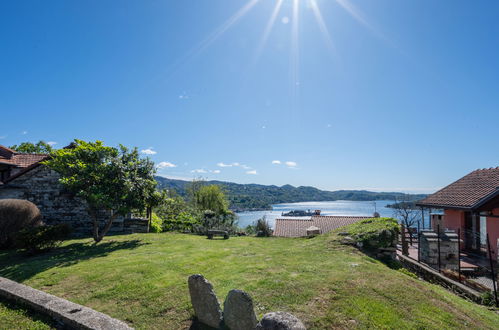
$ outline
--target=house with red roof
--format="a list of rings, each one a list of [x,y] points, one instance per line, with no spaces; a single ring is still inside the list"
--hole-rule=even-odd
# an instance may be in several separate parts
[[[31,154],[19,153],[9,148],[0,145],[0,184],[30,167],[46,159],[48,155],[44,154]]]
[[[308,236],[307,231],[313,230],[314,231],[318,230],[321,235],[341,227],[349,225],[366,219],[372,218],[372,216],[328,216],[314,215],[307,219],[294,219],[286,218],[276,219],[274,227],[274,236],[285,237],[304,237]]]
[[[461,247],[466,251],[488,256],[487,237],[491,247],[493,260],[497,260],[499,239],[499,167],[493,168],[476,170],[470,173],[440,190],[417,203],[420,207],[432,209],[443,209],[443,215],[432,217],[432,228],[437,231],[437,226],[442,230],[452,230],[460,233]]]
[[[51,156],[44,154],[32,154],[20,153],[4,146],[0,145],[0,199],[20,199],[32,201],[40,210],[45,223],[50,225],[64,223],[72,227],[75,234],[83,236],[90,235],[92,231],[92,225],[86,203],[66,190],[59,182],[59,175],[42,163]],[[114,220],[110,232],[120,233],[143,232],[147,231],[148,224],[147,220],[128,217],[119,217]],[[99,220],[103,225],[109,217],[109,212],[102,209],[99,213]]]

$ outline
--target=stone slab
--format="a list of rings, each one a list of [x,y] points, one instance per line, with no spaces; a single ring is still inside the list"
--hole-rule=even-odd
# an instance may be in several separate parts
[[[213,285],[200,274],[190,275],[188,279],[188,284],[191,301],[196,316],[200,322],[213,328],[218,328],[222,320],[222,311],[216,295],[213,290]]]
[[[253,330],[258,322],[254,310],[252,298],[245,292],[241,290],[231,290],[228,294],[224,303],[224,309],[223,314],[225,325],[232,330]]]

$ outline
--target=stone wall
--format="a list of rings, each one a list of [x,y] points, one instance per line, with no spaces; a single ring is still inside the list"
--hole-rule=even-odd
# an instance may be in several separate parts
[[[421,261],[433,268],[438,270],[439,264],[439,249],[438,245],[440,240],[440,269],[458,270],[459,266],[459,240],[455,232],[441,232],[439,239],[437,232],[425,230],[421,232],[420,243],[420,255]]]
[[[65,191],[64,187],[58,182],[59,176],[55,171],[51,170],[47,166],[40,165],[0,187],[0,199],[8,199],[8,198],[29,200],[38,206],[43,216],[43,220],[46,224],[50,225],[63,223],[71,226],[75,235],[80,236],[87,236],[92,234],[92,221],[87,211],[86,203],[82,200]],[[147,221],[139,219],[126,219],[123,217],[119,217],[114,220],[109,233],[147,232]],[[104,211],[99,212],[99,221],[102,227],[108,218],[108,214]]]
[[[473,301],[479,303],[482,301],[481,294],[475,290],[468,287],[460,283],[449,278],[444,276],[431,268],[424,265],[414,260],[409,257],[399,254],[398,258],[404,267],[410,270],[415,273],[422,278],[432,283],[438,284],[448,289],[465,298],[471,299]]]

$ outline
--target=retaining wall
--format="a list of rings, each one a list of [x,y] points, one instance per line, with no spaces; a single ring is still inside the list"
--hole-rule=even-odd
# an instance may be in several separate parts
[[[0,277],[0,297],[12,302],[24,305],[42,314],[47,315],[65,327],[70,329],[115,330],[129,330],[133,329],[123,322],[84,306],[76,304],[66,300],[18,283],[5,278]]]

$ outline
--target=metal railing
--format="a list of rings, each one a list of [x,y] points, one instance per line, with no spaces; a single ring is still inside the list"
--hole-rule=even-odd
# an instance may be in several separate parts
[[[438,225],[436,233],[437,243],[437,265],[429,265],[421,261],[421,228],[405,228],[402,224],[400,236],[400,244],[402,247],[402,254],[420,263],[430,267],[438,271],[442,275],[454,280],[477,291],[481,291],[488,290],[492,292],[497,307],[499,307],[497,281],[497,266],[492,257],[493,253],[488,235],[486,237],[486,245],[480,244],[480,233],[467,230],[457,230],[458,244],[458,251],[457,274],[453,270],[442,269],[442,264],[441,241],[444,237]],[[488,256],[470,253],[467,248],[474,242],[476,243],[470,246],[475,247],[478,252],[485,252]],[[417,258],[411,257],[409,249],[417,249]],[[461,263],[472,264],[472,271],[467,266],[463,271]],[[416,236],[417,244],[414,244],[414,236]],[[464,245],[465,250],[461,249]],[[456,234],[455,230],[452,233]],[[451,231],[446,232],[451,233]]]

